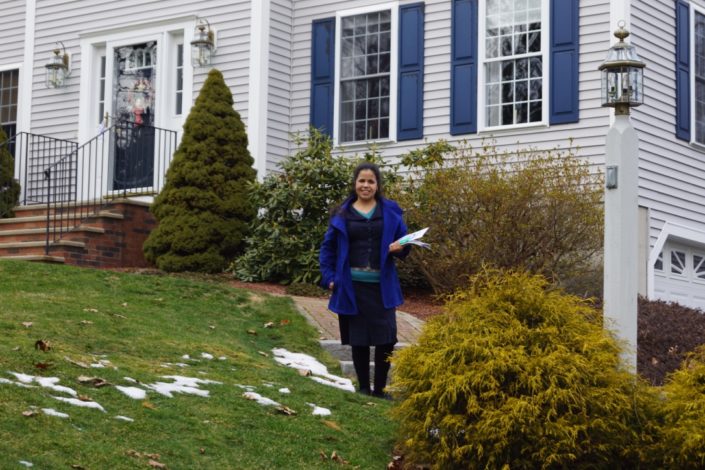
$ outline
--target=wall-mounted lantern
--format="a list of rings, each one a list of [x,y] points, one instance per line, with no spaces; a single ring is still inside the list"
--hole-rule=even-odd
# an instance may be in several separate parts
[[[64,86],[66,78],[70,75],[71,71],[70,64],[70,56],[66,51],[63,43],[60,40],[57,45],[61,44],[61,48],[56,47],[53,51],[54,54],[49,63],[45,64],[46,72],[46,86],[49,88],[59,88]]]
[[[192,67],[205,67],[211,64],[211,60],[216,51],[215,31],[210,26],[209,22],[205,19],[199,19],[194,34],[194,40],[191,41],[191,51]]]

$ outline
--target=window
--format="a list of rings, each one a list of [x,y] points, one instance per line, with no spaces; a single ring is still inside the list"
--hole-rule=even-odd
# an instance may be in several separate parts
[[[663,271],[663,252],[660,252],[654,264],[654,269],[659,271]]]
[[[105,106],[106,76],[106,56],[102,55],[100,58],[100,64],[99,87],[98,94],[99,98],[98,103],[98,115],[99,123],[107,124],[107,122],[104,122]]]
[[[694,36],[695,48],[694,75],[695,89],[694,93],[695,101],[694,105],[695,109],[695,140],[699,143],[705,143],[705,15],[695,11],[695,27]]]
[[[16,133],[18,93],[18,83],[19,71],[16,69],[0,72],[0,125],[9,138],[13,137]]]
[[[484,127],[508,126],[543,122],[544,108],[543,92],[544,88],[545,38],[546,33],[545,8],[541,0],[487,0],[485,4],[484,19],[480,44],[484,46],[483,66],[481,70],[481,76],[484,81]]]
[[[340,52],[338,65],[339,69],[338,118],[338,143],[358,142],[390,138],[390,117],[392,106],[391,97],[394,86],[392,72],[394,68],[392,51],[393,25],[393,17],[391,9],[344,16],[340,18],[339,48]]]
[[[696,279],[705,280],[705,256],[696,254],[693,254],[693,265],[694,275]]]
[[[175,97],[175,114],[180,116],[183,112],[183,91],[184,79],[183,54],[184,48],[183,44],[177,44],[176,65],[176,74]]]
[[[681,251],[673,250],[671,253],[671,273],[676,274],[681,274],[681,275],[686,273],[686,253]]]

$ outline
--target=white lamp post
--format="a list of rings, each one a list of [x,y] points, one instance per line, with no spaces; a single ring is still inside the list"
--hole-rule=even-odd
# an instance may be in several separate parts
[[[636,373],[638,261],[638,137],[629,120],[629,108],[643,103],[643,69],[645,65],[638,57],[634,47],[623,41],[630,33],[624,29],[624,23],[620,22],[619,28],[614,34],[619,40],[608,52],[607,60],[598,67],[602,72],[602,106],[615,107],[615,119],[607,134],[606,145],[604,269],[604,325],[613,331],[625,344],[626,349],[623,358],[624,364]]]

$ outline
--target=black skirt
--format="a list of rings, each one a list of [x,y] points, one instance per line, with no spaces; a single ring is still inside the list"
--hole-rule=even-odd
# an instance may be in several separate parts
[[[357,282],[353,280],[353,287],[358,311],[357,315],[338,315],[342,344],[354,346],[372,346],[397,343],[396,308],[385,309],[382,300],[380,283]]]

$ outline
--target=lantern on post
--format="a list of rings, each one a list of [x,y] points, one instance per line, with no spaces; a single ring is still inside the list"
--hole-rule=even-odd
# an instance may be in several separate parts
[[[619,29],[613,33],[620,40],[610,48],[606,60],[599,66],[602,76],[601,94],[603,107],[615,107],[615,115],[629,114],[629,108],[641,105],[643,101],[643,69],[646,64],[639,59],[635,47],[623,41],[631,34],[624,28],[625,24],[622,20],[618,25]]]

